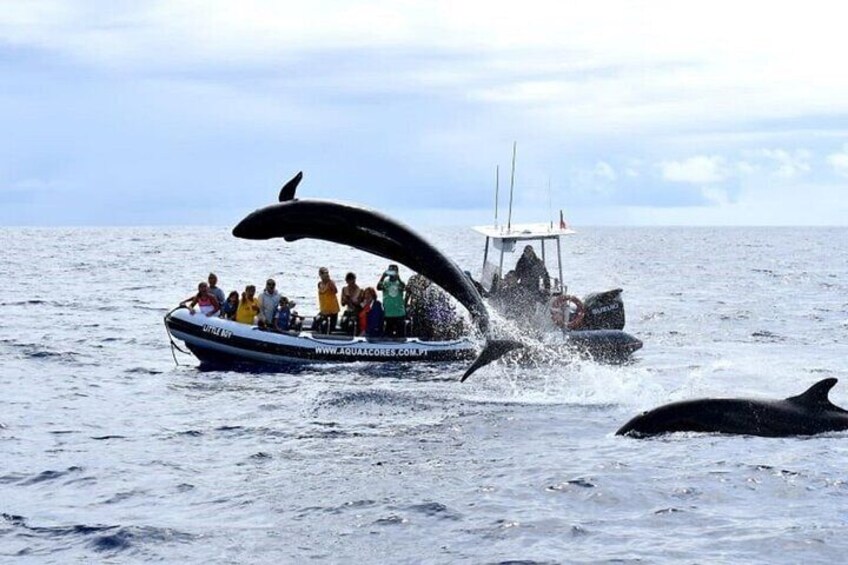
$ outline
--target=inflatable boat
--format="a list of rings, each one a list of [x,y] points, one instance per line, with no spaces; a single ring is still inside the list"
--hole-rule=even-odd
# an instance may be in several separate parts
[[[479,350],[470,339],[446,341],[426,341],[416,338],[371,338],[334,333],[322,334],[310,331],[276,332],[216,317],[208,317],[199,313],[191,314],[187,308],[178,308],[165,315],[165,325],[171,337],[180,340],[200,361],[203,366],[236,366],[281,367],[304,363],[365,361],[370,362],[407,362],[411,361],[446,362],[474,359]]]

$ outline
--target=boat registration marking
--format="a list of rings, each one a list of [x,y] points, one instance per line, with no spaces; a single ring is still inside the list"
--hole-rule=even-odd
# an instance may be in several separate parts
[[[204,325],[202,331],[219,337],[228,338],[232,337],[232,331],[218,327],[210,325]]]

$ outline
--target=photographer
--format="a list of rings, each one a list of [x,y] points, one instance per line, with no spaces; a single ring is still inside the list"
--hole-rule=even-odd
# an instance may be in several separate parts
[[[404,303],[404,292],[406,285],[399,277],[399,270],[397,264],[391,264],[381,277],[377,285],[377,290],[383,291],[383,307],[385,319],[385,335],[388,337],[404,337],[404,331],[406,315],[406,311]]]

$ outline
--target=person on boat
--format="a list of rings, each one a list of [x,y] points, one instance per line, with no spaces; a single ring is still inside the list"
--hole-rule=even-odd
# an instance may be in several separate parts
[[[369,337],[380,337],[383,335],[384,313],[382,305],[377,298],[376,290],[372,287],[368,287],[362,291],[362,299],[361,308],[358,315],[359,323],[359,335],[363,335]]]
[[[515,273],[522,287],[533,292],[539,292],[541,279],[543,287],[547,294],[550,290],[550,278],[544,263],[539,259],[531,245],[527,245],[517,263],[515,269]]]
[[[225,301],[225,297],[224,292],[221,288],[217,286],[218,279],[216,273],[209,273],[208,278],[209,293],[213,295],[218,300],[219,304],[223,307]]]
[[[277,311],[274,320],[274,328],[279,331],[287,331],[291,329],[292,321],[292,309],[295,305],[294,301],[289,301],[287,297],[281,297]]]
[[[210,293],[208,284],[205,282],[198,283],[198,292],[194,295],[179,303],[181,307],[187,307],[193,316],[195,312],[194,307],[198,306],[200,313],[208,317],[215,315],[220,309],[220,305],[215,296]]]
[[[345,278],[346,285],[341,289],[341,306],[345,307],[340,324],[343,331],[347,333],[354,334],[358,315],[361,308],[362,296],[362,290],[356,283],[356,275],[352,272],[348,272]]]
[[[269,278],[266,282],[265,288],[259,299],[260,311],[258,323],[259,327],[272,327],[275,314],[279,305],[281,297],[280,293],[276,289],[276,284],[274,279]]]
[[[235,320],[239,304],[239,295],[237,291],[231,291],[224,302],[221,305],[221,309],[220,316],[225,319],[231,320]]]
[[[255,319],[260,311],[259,300],[255,297],[256,289],[255,285],[247,285],[242,295],[237,309],[236,318],[236,322],[252,325],[255,323]]]
[[[315,323],[317,330],[325,330],[322,326],[326,323],[325,333],[330,333],[335,329],[338,319],[338,315],[340,308],[338,297],[338,290],[326,267],[319,268],[319,281],[317,285],[318,293],[319,311],[319,315]]]
[[[385,334],[390,337],[403,337],[406,319],[406,311],[404,303],[404,290],[406,285],[399,277],[399,270],[397,264],[391,264],[381,277],[377,285],[377,290],[383,291],[383,308],[385,319]]]

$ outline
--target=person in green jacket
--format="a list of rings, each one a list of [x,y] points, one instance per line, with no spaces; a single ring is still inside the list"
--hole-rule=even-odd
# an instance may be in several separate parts
[[[405,283],[400,279],[398,266],[395,264],[391,264],[381,277],[377,285],[377,290],[383,291],[383,307],[385,319],[385,336],[390,337],[405,337],[405,331],[406,311],[404,303],[404,295]]]

